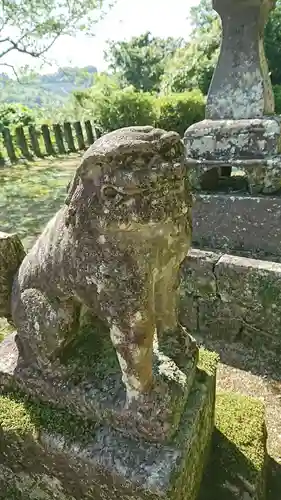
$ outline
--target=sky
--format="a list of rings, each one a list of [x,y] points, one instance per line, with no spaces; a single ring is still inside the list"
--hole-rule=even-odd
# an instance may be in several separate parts
[[[68,65],[81,67],[89,65],[97,66],[99,72],[106,69],[106,63],[104,59],[104,52],[107,39],[120,40],[129,39],[133,36],[137,36],[149,30],[153,35],[161,37],[179,37],[188,38],[190,31],[190,25],[188,19],[190,7],[199,3],[199,0],[117,0],[115,5],[109,12],[104,19],[97,24],[94,38],[90,38],[80,35],[73,38],[62,36],[48,54],[48,58],[52,61],[52,65],[44,66],[39,72],[54,72],[59,67]],[[35,69],[39,70],[38,63],[30,58],[16,53],[12,53],[4,61],[19,68],[27,64]]]

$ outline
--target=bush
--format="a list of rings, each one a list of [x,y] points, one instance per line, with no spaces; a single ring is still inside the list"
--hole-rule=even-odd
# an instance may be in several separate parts
[[[277,85],[273,86],[274,95],[275,99],[275,111],[276,113],[281,115],[281,85]]]
[[[202,93],[198,90],[194,90],[188,92],[173,94],[156,98],[157,118],[156,124],[160,128],[177,131],[182,137],[187,128],[194,123],[204,119],[205,105],[205,99]]]
[[[123,127],[135,125],[151,125],[170,130],[175,130],[182,135],[188,126],[204,118],[205,99],[202,93],[197,89],[176,94],[158,96],[143,92],[138,92],[132,87],[122,88],[119,80],[115,78],[104,75],[96,76],[95,84],[89,89],[74,93],[77,108],[77,113],[81,119],[86,117],[91,119],[95,124],[97,130],[101,133],[105,133]]]
[[[144,93],[139,93],[132,90],[120,90],[115,92],[109,97],[104,96],[95,103],[93,119],[96,123],[98,129],[102,132],[106,132],[133,125],[153,125],[155,121],[156,117],[154,106],[154,101],[151,95]]]
[[[0,132],[3,127],[8,127],[27,126],[35,123],[35,117],[33,111],[27,107],[23,105],[15,103],[9,104],[0,104]]]

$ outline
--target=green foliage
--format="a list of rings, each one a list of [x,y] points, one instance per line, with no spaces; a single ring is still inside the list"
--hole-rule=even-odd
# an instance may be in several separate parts
[[[27,126],[35,123],[35,116],[31,109],[27,107],[20,104],[0,104],[0,132],[3,127],[8,127],[13,128],[17,126]]]
[[[208,30],[204,28],[204,31],[196,34],[190,43],[184,47],[177,50],[168,62],[167,66],[162,78],[161,89],[166,95],[172,92],[183,92],[190,89],[199,88],[204,95],[207,94],[213,73],[216,66],[218,57],[221,37],[221,31],[219,19],[214,19]]]
[[[187,127],[188,127],[192,124],[203,119],[204,118],[205,100],[202,93],[198,90],[188,92],[173,94],[167,96],[163,96],[156,99],[155,103],[158,110],[157,126],[164,129],[177,131],[182,137]]]
[[[150,33],[147,32],[138,37],[134,37],[129,41],[124,41],[117,43],[113,41],[108,42],[108,49],[105,55],[113,71],[119,73],[124,81],[126,85],[133,85],[137,90],[147,92],[158,91],[161,77],[163,75],[167,59],[174,53],[176,49],[182,45],[182,40],[171,38],[164,39],[156,37],[152,37]]]
[[[156,118],[154,106],[154,99],[150,94],[137,92],[132,88],[119,89],[117,81],[105,78],[105,84],[92,89],[90,91],[75,93],[77,102],[84,110],[84,115],[90,115],[94,121],[97,130],[101,133],[132,125],[146,125],[153,124]]]
[[[269,65],[269,69],[271,73],[271,78],[273,85],[281,85],[281,1],[277,0],[277,4],[275,10],[271,12],[265,31],[265,50]]]
[[[44,108],[48,107],[56,110],[65,104],[74,90],[87,88],[93,85],[96,73],[96,67],[90,67],[80,68],[74,67],[72,68],[64,67],[54,73],[41,75],[32,73],[27,71],[19,75],[19,80],[10,78],[5,74],[0,75],[0,102],[7,103],[20,103],[32,108],[42,107]]]
[[[276,85],[272,87],[274,88],[273,89],[275,98],[275,111],[276,113],[281,115],[281,85]]]
[[[165,71],[162,77],[161,88],[162,92],[169,94],[171,92],[182,92],[189,89],[198,88],[205,94],[207,94],[213,73],[216,66],[219,53],[219,49],[221,37],[221,24],[219,16],[212,8],[212,0],[201,0],[197,6],[191,8],[191,21],[193,28],[191,40],[186,46],[177,50],[168,61]],[[271,12],[265,31],[265,50],[273,85],[281,84],[281,0],[277,0],[277,4],[276,9]]]
[[[30,0],[4,0],[0,6],[0,16],[1,20],[0,37],[1,46],[0,59],[15,51],[27,54],[33,57],[39,57],[46,53],[59,37],[63,35],[73,35],[79,31],[83,31],[87,33],[92,33],[97,20],[101,17],[101,9],[107,4],[107,0],[76,0],[73,3],[68,0]]]

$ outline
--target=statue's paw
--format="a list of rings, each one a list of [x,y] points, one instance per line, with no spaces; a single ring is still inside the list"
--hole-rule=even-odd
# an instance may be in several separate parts
[[[169,386],[163,381],[156,381],[149,392],[141,394],[138,399],[127,401],[126,408],[127,411],[132,412],[132,418],[134,418],[139,431],[143,435],[149,438],[149,440],[161,441],[166,439],[170,435],[173,410],[173,396]]]

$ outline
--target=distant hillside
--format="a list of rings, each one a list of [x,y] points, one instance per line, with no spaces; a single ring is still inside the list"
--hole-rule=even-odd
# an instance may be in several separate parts
[[[98,71],[94,66],[88,66],[83,68],[70,67],[60,68],[57,72],[50,74],[37,75],[29,77],[25,76],[21,78],[19,82],[14,79],[9,78],[7,74],[0,73],[0,102],[11,103],[20,103],[30,107],[38,106],[57,105],[64,102],[71,92],[74,90],[86,88],[91,86],[93,82],[95,73]]]

